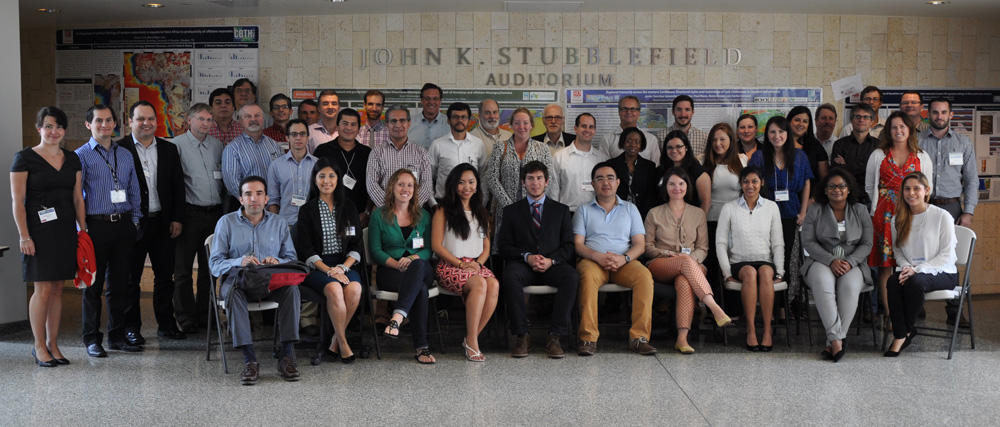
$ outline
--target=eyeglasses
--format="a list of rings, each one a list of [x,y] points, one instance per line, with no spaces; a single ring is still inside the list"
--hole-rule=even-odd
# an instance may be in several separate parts
[[[291,132],[287,135],[294,138],[299,137],[305,137],[309,135],[309,132],[304,131],[302,132]]]
[[[852,119],[859,120],[872,120],[872,116],[868,115],[854,115],[853,114]]]
[[[617,181],[617,177],[612,175],[608,175],[610,176],[599,176],[594,178],[593,181],[594,183],[601,184],[607,182],[613,182]]]
[[[281,111],[284,110],[289,110],[291,107],[289,105],[283,104],[278,104],[280,105],[276,105],[272,108],[275,110]]]
[[[562,120],[565,118],[562,116],[545,116],[542,118],[546,121],[557,121]]]
[[[829,185],[825,188],[829,191],[840,190],[842,191],[848,189],[848,185],[846,184],[840,184],[838,185],[832,184]]]
[[[861,99],[863,100],[862,101],[866,103],[875,102],[880,102],[882,98],[878,97],[865,97]]]
[[[635,113],[640,111],[642,109],[639,107],[619,107],[619,112],[628,112]]]
[[[671,146],[667,145],[669,146],[665,146],[665,149],[668,151],[679,151],[686,148],[687,147],[683,145]]]

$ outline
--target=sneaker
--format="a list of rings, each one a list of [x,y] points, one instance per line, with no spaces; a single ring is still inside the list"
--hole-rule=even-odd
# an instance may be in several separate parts
[[[650,345],[648,341],[645,337],[640,337],[635,339],[631,339],[629,342],[629,348],[634,352],[636,352],[642,355],[653,355],[657,353],[657,349]]]
[[[555,359],[563,358],[566,355],[561,346],[560,335],[550,334],[549,333],[546,348],[546,352],[549,357]]]
[[[525,334],[519,335],[515,338],[515,343],[511,351],[511,356],[515,358],[522,358],[527,356],[529,352],[530,348],[530,340],[531,342],[530,334]]]
[[[578,349],[578,355],[583,356],[591,356],[595,354],[597,347],[596,342],[586,341],[582,341]]]

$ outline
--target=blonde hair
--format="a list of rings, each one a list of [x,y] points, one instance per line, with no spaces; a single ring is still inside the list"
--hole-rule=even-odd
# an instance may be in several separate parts
[[[899,200],[896,207],[894,223],[896,228],[895,246],[900,247],[906,244],[911,230],[913,214],[909,205],[903,200]],[[919,171],[915,171],[910,173],[904,178],[900,187],[900,194],[901,196],[907,181],[914,179],[927,189],[924,199],[924,203],[929,203],[931,196],[931,189],[929,181],[925,174]]]

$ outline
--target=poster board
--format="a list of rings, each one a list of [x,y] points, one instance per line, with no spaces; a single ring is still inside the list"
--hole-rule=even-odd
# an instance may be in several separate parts
[[[220,87],[228,87],[236,80],[244,77],[256,82],[259,75],[259,29],[255,26],[215,26],[211,27],[175,27],[56,30],[56,76],[57,106],[65,111],[71,123],[66,138],[72,140],[89,140],[90,134],[83,124],[86,110],[97,103],[112,106],[118,115],[116,137],[122,135],[128,106],[141,99],[153,104],[159,120],[156,137],[172,137],[184,128],[184,117],[192,102],[207,102],[211,91]]]

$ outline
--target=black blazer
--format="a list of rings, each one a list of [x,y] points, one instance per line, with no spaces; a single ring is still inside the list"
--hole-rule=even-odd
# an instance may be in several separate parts
[[[531,210],[526,197],[504,208],[497,244],[502,257],[509,261],[523,261],[523,253],[539,254],[561,263],[568,263],[574,260],[574,239],[569,208],[565,205],[547,196],[542,209],[542,219],[538,236],[536,236],[532,222]]]
[[[323,248],[323,234],[320,213],[319,198],[313,198],[300,207],[297,221],[292,231],[293,240],[298,258],[304,262],[313,256],[320,255]],[[350,251],[357,251],[363,258],[364,254],[362,227],[357,208],[351,200],[345,198],[335,209],[345,209],[346,224],[337,226],[346,232],[346,226],[355,226],[355,236],[343,236],[342,243],[342,254],[346,256]]]
[[[157,192],[161,207],[161,213],[168,219],[167,223],[172,222],[184,223],[185,211],[185,195],[184,176],[177,148],[172,142],[156,137],[157,159]],[[144,176],[141,177],[142,165],[135,146],[136,141],[129,135],[116,142],[129,151],[133,158],[135,170],[141,193],[141,210],[143,217],[140,223],[143,227],[149,211],[149,190]]]
[[[655,163],[638,155],[633,176],[630,178],[624,152],[618,156],[608,161],[615,170],[619,180],[617,195],[623,200],[628,201],[630,185],[635,197],[634,202],[643,219],[651,208],[657,205],[659,201],[657,186],[659,181]]]
[[[568,133],[566,132],[562,132],[562,139],[564,143],[568,146],[574,142],[576,138],[575,134]],[[542,134],[532,137],[532,139],[537,141],[544,142],[546,134],[542,132]]]

